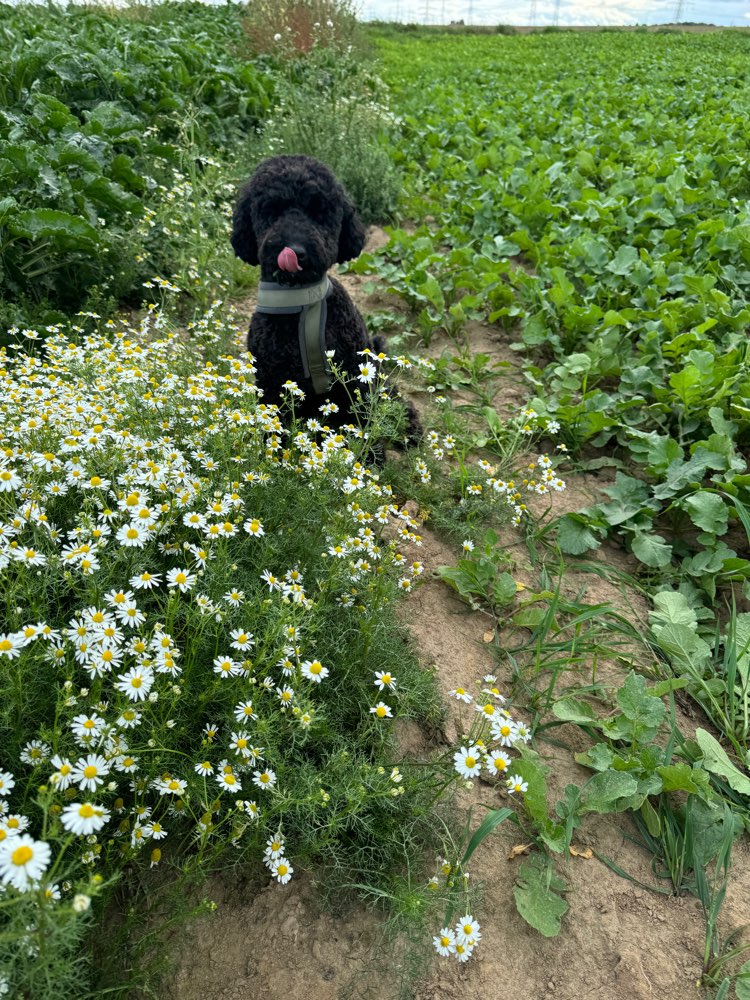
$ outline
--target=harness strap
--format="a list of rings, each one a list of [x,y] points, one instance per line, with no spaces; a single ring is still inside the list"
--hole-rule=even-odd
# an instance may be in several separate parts
[[[326,275],[321,281],[313,285],[290,288],[271,282],[260,282],[258,292],[256,311],[267,314],[300,314],[298,329],[301,359],[305,376],[312,380],[314,390],[317,395],[324,395],[329,391],[331,383],[330,370],[325,354],[325,329],[327,317],[327,297],[333,288]]]

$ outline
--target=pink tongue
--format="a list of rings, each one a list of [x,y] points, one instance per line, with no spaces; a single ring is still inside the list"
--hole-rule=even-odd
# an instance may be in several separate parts
[[[278,265],[281,270],[293,273],[298,272],[302,270],[299,264],[295,251],[289,247],[285,247],[279,254],[277,260]]]

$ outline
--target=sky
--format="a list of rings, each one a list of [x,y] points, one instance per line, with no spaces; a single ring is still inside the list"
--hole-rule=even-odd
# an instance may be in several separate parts
[[[711,23],[729,26],[750,26],[750,0],[558,0],[498,0],[359,0],[358,5],[362,17],[428,23],[447,23],[452,20],[462,19],[468,24],[505,24],[527,25],[531,23],[532,9],[536,8],[535,23],[539,26],[556,24],[565,25],[606,25],[647,24],[672,22],[681,11],[680,20]]]

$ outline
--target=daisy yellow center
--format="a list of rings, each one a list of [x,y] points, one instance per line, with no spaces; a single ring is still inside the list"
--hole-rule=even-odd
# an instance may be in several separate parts
[[[492,703],[488,703],[483,707],[483,712],[488,715],[494,715],[494,706]]]
[[[507,736],[509,735],[511,731],[511,727],[507,725],[504,725],[500,727],[500,731],[503,736]]]
[[[465,758],[465,763],[468,768],[473,768],[476,764],[476,759],[470,755]]]
[[[450,945],[450,940],[448,937],[444,936],[442,937],[441,938],[441,946],[446,947]]]
[[[132,766],[135,762],[133,758],[129,757],[125,757],[122,762],[123,766],[128,767]]]
[[[238,739],[236,745],[238,749],[244,749],[248,746],[248,741],[245,739]]]
[[[141,687],[143,683],[143,679],[139,676],[136,676],[131,679],[131,687],[136,688],[136,689]]]
[[[464,695],[465,693],[465,689],[461,688],[457,688],[456,690],[456,694],[459,695]]]
[[[10,817],[7,822],[8,829],[18,829],[20,825],[19,820],[15,817]]]
[[[4,652],[9,650],[13,648],[11,641],[7,639],[3,639],[0,643],[0,651]]]
[[[92,765],[89,765],[84,769],[83,774],[86,779],[91,779],[93,778],[98,774],[96,766]]]
[[[179,782],[174,779],[169,782],[168,787],[171,790],[178,790],[179,788]]]
[[[60,767],[59,772],[62,776],[66,776],[70,773],[72,769],[69,764],[64,764]]]
[[[260,781],[263,783],[268,783],[270,779],[270,776],[266,773],[264,773],[260,775]]]
[[[12,853],[11,858],[13,864],[20,867],[28,863],[33,857],[33,850],[28,846],[25,845],[18,848]]]
[[[503,758],[496,758],[494,761],[494,765],[497,770],[503,770],[508,766]]]
[[[127,721],[132,721],[135,717],[135,712],[131,710],[126,710],[123,714],[123,718]]]
[[[283,864],[279,864],[277,870],[279,875],[283,876],[287,874],[288,870],[288,866]]]
[[[114,658],[114,653],[110,650],[105,650],[102,654],[102,659],[106,662],[111,662]]]
[[[231,785],[233,785],[236,781],[235,777],[231,774],[227,774],[224,779],[226,784]]]
[[[35,628],[28,626],[24,631],[25,638],[29,638],[34,636],[36,632]]]
[[[127,539],[137,539],[139,534],[137,529],[132,527],[127,530],[126,535]]]
[[[205,770],[211,770],[212,766],[210,762],[208,761],[203,761],[201,767]]]
[[[187,574],[180,572],[176,574],[175,580],[178,584],[182,584],[186,583],[187,579]]]
[[[310,666],[310,672],[314,674],[320,674],[322,668],[322,664],[318,661],[313,661]]]
[[[96,476],[91,477],[90,482],[91,486],[100,486],[102,482],[102,479],[98,476],[94,475]]]
[[[391,683],[392,678],[390,674],[386,673],[382,675],[381,679],[383,683],[387,685]]]
[[[472,929],[473,929],[471,924],[466,924],[463,926],[463,930],[466,935],[470,935],[472,933]]]
[[[252,705],[248,705],[243,709],[244,715],[249,716],[253,714],[253,709]]]
[[[381,718],[385,717],[386,713],[386,709],[382,706],[378,706],[376,709],[376,715]]]
[[[81,805],[79,811],[79,815],[81,818],[88,819],[94,816],[95,813],[92,805],[88,803]]]
[[[83,724],[83,728],[88,729],[90,730],[95,728],[95,724],[94,720],[90,719],[87,719]]]

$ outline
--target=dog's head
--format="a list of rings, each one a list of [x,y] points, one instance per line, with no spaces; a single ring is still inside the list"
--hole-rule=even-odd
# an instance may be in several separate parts
[[[331,266],[356,257],[363,249],[365,237],[364,228],[349,197],[326,165],[310,156],[286,155],[265,159],[241,190],[233,216],[232,245],[237,256],[251,265],[260,265],[263,279],[289,285],[308,284],[321,280]]]

